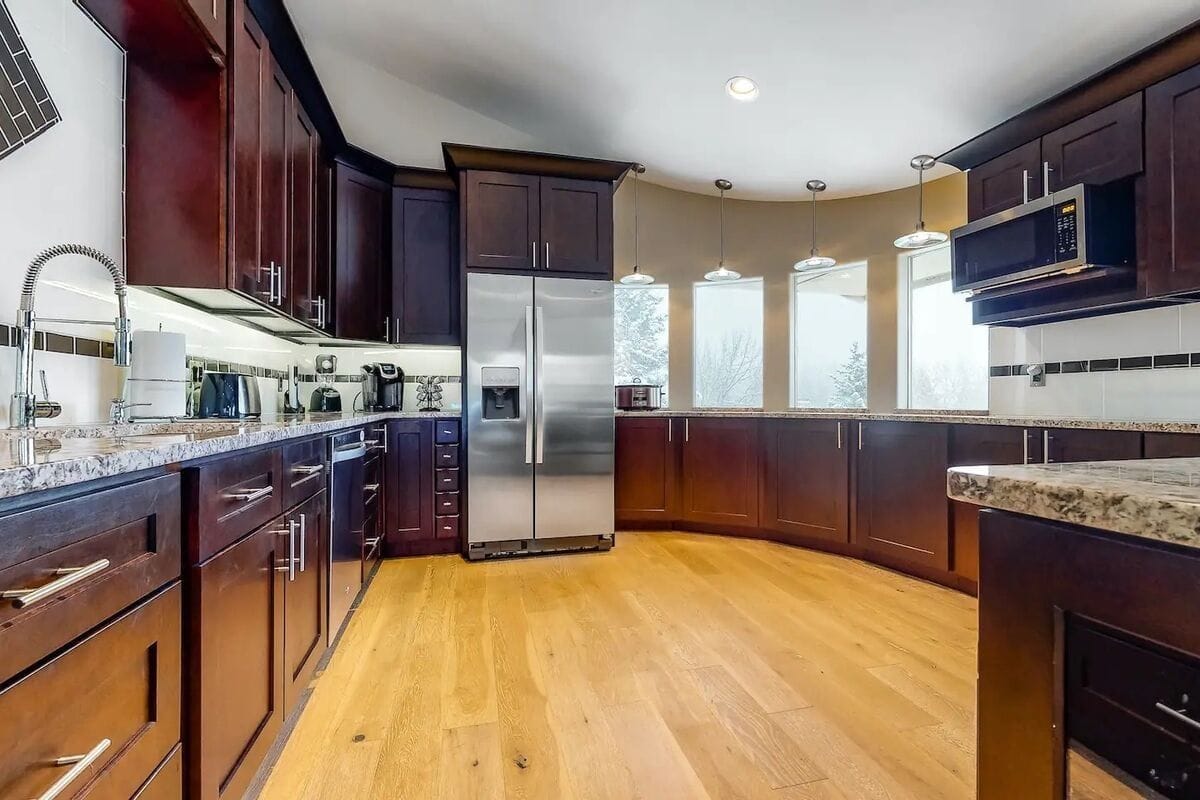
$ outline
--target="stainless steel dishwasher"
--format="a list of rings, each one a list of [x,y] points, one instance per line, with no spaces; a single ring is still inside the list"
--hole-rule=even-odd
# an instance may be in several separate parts
[[[331,440],[329,501],[330,505],[330,535],[329,548],[330,558],[328,600],[329,625],[328,630],[331,643],[340,630],[362,585],[364,461],[366,452],[363,429],[333,435]]]

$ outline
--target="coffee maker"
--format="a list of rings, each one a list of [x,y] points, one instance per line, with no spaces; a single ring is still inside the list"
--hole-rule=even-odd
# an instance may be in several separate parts
[[[380,363],[370,363],[362,366],[363,375],[362,386],[362,400],[364,411],[400,411],[403,405],[404,371],[394,364]]]

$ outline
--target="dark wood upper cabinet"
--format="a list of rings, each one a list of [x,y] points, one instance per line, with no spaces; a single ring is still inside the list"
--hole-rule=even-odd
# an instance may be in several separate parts
[[[856,465],[856,507],[854,541],[869,553],[890,560],[910,563],[944,572],[950,568],[949,509],[946,496],[946,472],[948,468],[948,425],[934,423],[858,422],[855,427]]]
[[[849,542],[849,451],[850,424],[842,421],[816,420],[765,420],[763,428],[763,485],[761,515],[761,526],[782,533],[843,543]]]
[[[1043,195],[1042,174],[1042,154],[1040,140],[1036,140],[980,165],[968,171],[967,192],[968,219],[973,221],[1021,204],[1027,199],[1032,199]]]
[[[320,534],[327,529],[326,494],[322,490],[286,515],[289,536],[294,537],[290,557],[295,558],[293,572],[285,573],[284,652],[283,671],[284,705],[287,710],[293,708],[309,682],[327,644],[326,622],[327,618],[325,562],[325,537]]]
[[[625,523],[668,523],[678,516],[678,492],[677,480],[678,456],[672,418],[649,418],[621,417],[616,420],[615,433],[615,513],[618,520]]]
[[[290,106],[288,141],[289,160],[288,197],[290,242],[288,248],[290,255],[288,264],[291,284],[291,303],[288,311],[295,317],[315,325],[320,322],[316,273],[316,175],[319,145],[316,130],[293,94]]]
[[[267,300],[267,279],[263,269],[261,232],[262,226],[261,186],[264,148],[263,95],[271,68],[269,49],[265,36],[253,16],[242,2],[233,2],[236,21],[232,31],[232,57],[229,64],[230,146],[229,197],[230,287]]]
[[[542,178],[540,192],[540,238],[542,249],[540,267],[551,272],[570,272],[611,275],[613,267],[613,208],[612,185],[605,182],[558,178]]]
[[[388,240],[390,187],[383,182],[341,161],[335,163],[334,226],[335,329],[337,337],[366,340],[390,341],[391,317],[385,294],[388,288]]]
[[[1133,431],[1073,429],[1052,429],[1044,431],[1045,463],[1056,463],[1137,459],[1142,457],[1142,433]]]
[[[1041,157],[1049,167],[1050,192],[1082,183],[1103,184],[1142,173],[1143,168],[1143,100],[1140,92],[1046,135],[1041,139]]]
[[[540,246],[540,177],[496,172],[468,171],[463,180],[465,207],[466,242],[465,265],[469,268],[531,270],[540,267],[542,254],[537,252]]]
[[[1200,227],[1195,223],[1200,217],[1200,150],[1196,144],[1200,139],[1200,66],[1196,66],[1147,89],[1145,95],[1146,176],[1145,183],[1146,227],[1145,287],[1150,296],[1197,290],[1200,286]]]
[[[288,553],[288,529],[279,517],[191,570],[188,613],[190,650],[188,672],[190,685],[188,703],[187,796],[196,800],[240,799],[280,730],[284,713],[283,674],[285,587]]]
[[[454,191],[397,187],[392,192],[392,342],[398,343],[458,345],[460,340],[459,313],[458,199]]]
[[[226,25],[228,0],[187,0],[188,5],[195,17],[199,21],[217,52],[223,53],[226,48]]]
[[[684,420],[682,515],[685,520],[701,523],[747,527],[757,526],[759,519],[759,427],[756,419],[691,417]]]

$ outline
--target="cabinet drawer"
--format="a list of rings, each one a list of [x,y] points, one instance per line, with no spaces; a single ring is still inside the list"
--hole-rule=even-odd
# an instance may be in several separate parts
[[[181,570],[180,476],[169,475],[23,511],[0,518],[0,590],[42,589],[56,584],[62,588],[45,596],[29,595],[0,602],[0,684],[177,577]],[[55,574],[59,570],[81,570],[73,574]]]
[[[142,787],[138,791],[130,800],[178,800],[183,797],[182,780],[182,745],[177,745],[163,763],[159,766]]]
[[[189,470],[185,485],[190,507],[195,509],[197,528],[189,538],[189,557],[191,563],[198,564],[280,514],[282,509],[281,453],[277,448],[248,453],[240,453]]]
[[[387,452],[387,435],[386,426],[380,426],[372,426],[365,429],[366,458],[369,460]]]
[[[283,496],[281,505],[283,509],[289,509],[309,498],[325,486],[327,472],[326,457],[327,441],[324,436],[287,445],[282,450],[282,470]]]
[[[435,444],[459,444],[459,422],[456,420],[437,420],[435,423]]]
[[[439,493],[435,494],[435,499],[434,508],[436,516],[456,516],[459,512],[459,494],[455,492],[453,493]]]
[[[437,469],[435,472],[435,491],[440,492],[458,491],[460,487],[459,484],[459,469]]]
[[[76,798],[85,784],[89,786],[86,797],[98,800],[123,800],[134,795],[180,740],[181,644],[181,589],[177,583],[100,629],[0,693],[0,752],[0,795],[7,798],[37,798],[75,769],[80,773],[58,797]],[[54,759],[87,754],[86,762],[63,766],[54,765]]]
[[[459,449],[457,445],[435,445],[435,468],[454,468],[459,466]]]
[[[457,538],[459,533],[459,516],[436,517],[434,528],[435,538],[440,539],[450,539]]]

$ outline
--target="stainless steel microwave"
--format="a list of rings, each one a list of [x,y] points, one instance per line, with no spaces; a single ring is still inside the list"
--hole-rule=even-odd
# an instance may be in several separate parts
[[[977,294],[1026,283],[1034,290],[1037,282],[1059,275],[1070,275],[1098,267],[1135,270],[1136,266],[1136,243],[1133,187],[1130,181],[1098,186],[1081,184],[1061,190],[1013,208],[975,221],[952,231],[952,286],[955,292],[966,291]]]

